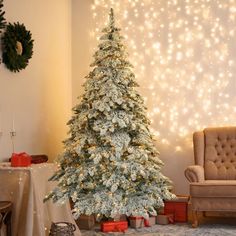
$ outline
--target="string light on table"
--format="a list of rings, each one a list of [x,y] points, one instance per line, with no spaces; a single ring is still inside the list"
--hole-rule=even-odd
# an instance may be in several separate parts
[[[134,71],[137,81],[140,85],[139,89],[147,104],[149,117],[152,121],[151,127],[153,132],[162,143],[175,143],[175,151],[181,151],[180,145],[191,137],[193,131],[209,126],[235,125],[236,106],[235,85],[234,78],[236,74],[235,65],[236,46],[235,48],[236,2],[233,0],[226,1],[214,0],[162,0],[158,1],[150,0],[125,0],[121,1],[107,0],[95,0],[91,6],[91,10],[95,27],[95,37],[100,36],[100,30],[104,25],[110,7],[114,8],[119,27],[121,27],[130,56],[130,62],[135,66]],[[91,35],[91,40],[94,51],[98,42]]]

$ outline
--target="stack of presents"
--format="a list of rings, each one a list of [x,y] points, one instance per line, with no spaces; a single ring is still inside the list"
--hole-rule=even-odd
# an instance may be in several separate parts
[[[188,208],[189,196],[177,196],[177,198],[173,200],[169,201],[165,201],[164,209],[156,216],[149,216],[149,220],[142,217],[127,217],[124,215],[119,216],[118,220],[107,221],[103,221],[100,223],[101,231],[104,232],[125,232],[129,227],[134,228],[151,227],[156,224],[165,225],[165,224],[184,223],[188,222]],[[82,216],[78,219],[77,223],[80,229],[88,230],[92,230],[95,226],[95,218],[92,214],[91,216]]]

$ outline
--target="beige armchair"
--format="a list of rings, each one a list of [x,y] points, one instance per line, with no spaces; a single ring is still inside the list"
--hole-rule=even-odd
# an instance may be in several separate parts
[[[188,167],[185,171],[185,175],[190,183],[190,192],[193,214],[193,228],[198,226],[197,212],[202,212],[204,213],[208,211],[236,212],[236,127],[222,127],[220,128],[207,128],[200,132],[195,132],[193,135],[194,153],[195,165]]]

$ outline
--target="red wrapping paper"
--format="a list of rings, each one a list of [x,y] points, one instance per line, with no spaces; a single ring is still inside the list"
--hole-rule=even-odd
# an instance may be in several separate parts
[[[125,232],[128,228],[128,222],[126,221],[111,221],[109,222],[110,221],[101,223],[101,231],[104,232]]]
[[[188,203],[186,202],[180,202],[168,201],[170,202],[165,202],[165,206],[164,211],[165,215],[172,214],[174,215],[174,222],[181,222],[179,223],[187,222],[188,220]]]
[[[13,153],[11,157],[11,166],[14,167],[26,167],[31,165],[31,156],[24,152],[20,153]]]

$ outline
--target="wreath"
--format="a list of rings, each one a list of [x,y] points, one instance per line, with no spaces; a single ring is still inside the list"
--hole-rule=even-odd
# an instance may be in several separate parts
[[[18,23],[10,24],[12,23],[7,24],[5,33],[4,34],[2,38],[3,48],[3,61],[8,69],[13,72],[18,72],[23,69],[27,66],[30,58],[32,57],[33,53],[33,40],[31,39],[31,35],[30,31],[27,31],[24,25],[17,22]]]
[[[3,0],[0,0],[0,32],[1,34],[1,30],[4,29],[6,22],[4,16],[5,12],[2,10],[3,6]]]

